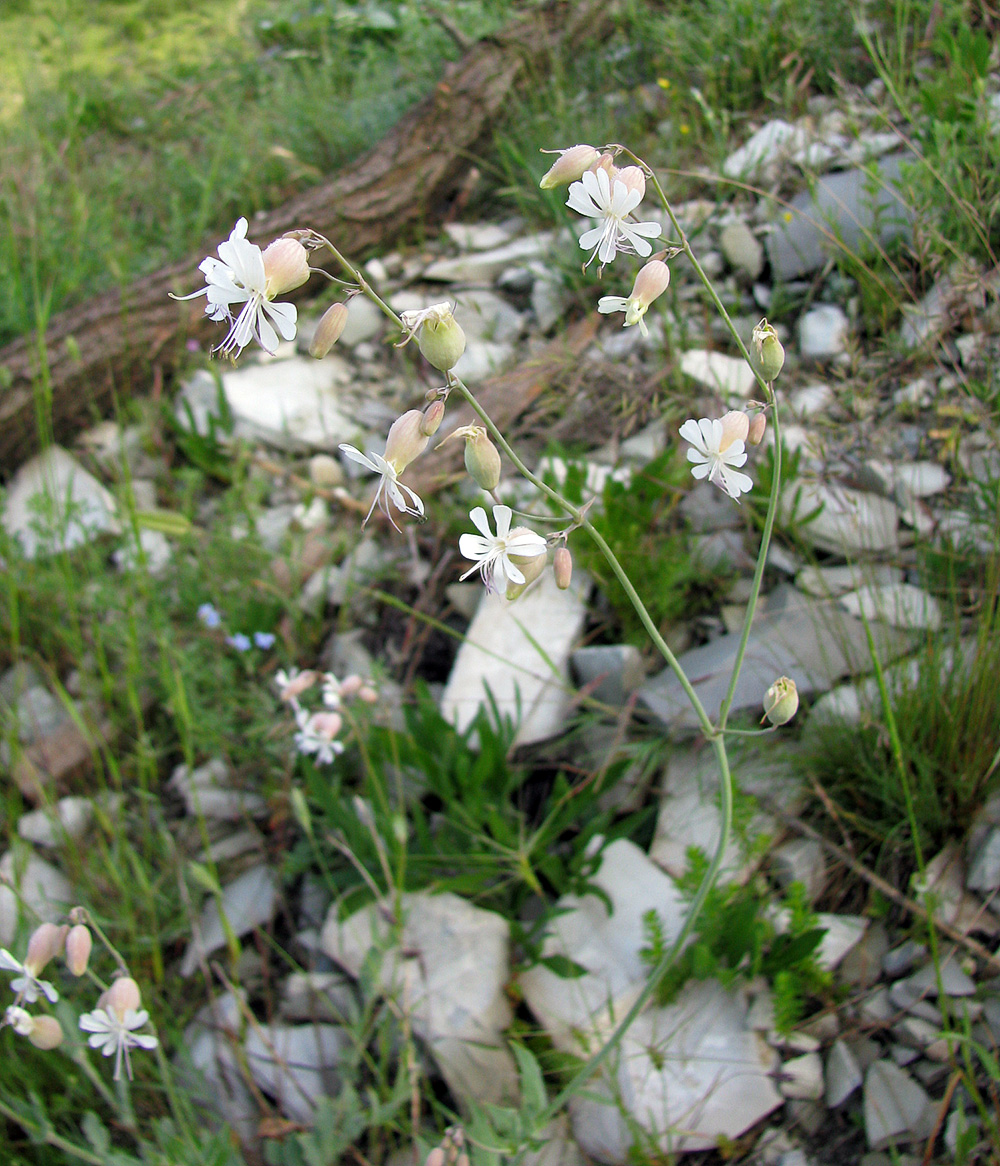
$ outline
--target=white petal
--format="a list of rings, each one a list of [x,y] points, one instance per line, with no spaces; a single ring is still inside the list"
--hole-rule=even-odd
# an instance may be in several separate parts
[[[628,299],[621,297],[607,296],[600,299],[597,311],[602,314],[609,314],[621,311],[626,311],[628,306]]]
[[[689,442],[697,448],[703,451],[704,447],[702,441],[701,432],[697,421],[693,419],[687,419],[679,429],[679,435],[685,440]]]
[[[339,449],[348,459],[364,466],[368,469],[376,473],[382,472],[378,466],[368,457],[359,450],[354,447],[347,444],[340,444]]]
[[[277,334],[265,315],[261,305],[255,313],[256,337],[262,348],[272,356],[277,350],[278,342]]]
[[[494,537],[490,529],[485,509],[479,505],[470,512],[470,519],[483,536],[487,538],[492,546],[494,541]]]
[[[264,310],[272,317],[280,333],[285,340],[293,340],[295,335],[297,316],[297,309],[295,305],[287,303],[272,303],[265,301],[263,305]]]
[[[497,532],[496,536],[498,541],[506,540],[511,527],[512,511],[510,506],[502,505],[494,505],[493,511]]]
[[[601,214],[600,210],[589,196],[581,183],[573,183],[569,189],[569,197],[566,204],[568,208],[586,217],[597,217]]]
[[[547,551],[547,544],[544,538],[534,532],[527,532],[507,540],[507,553],[514,555],[526,557],[534,557]]]
[[[525,578],[521,570],[513,563],[505,553],[499,557],[497,567],[503,583],[497,587],[502,593],[506,593],[506,579],[515,584],[524,584]]]
[[[717,454],[722,440],[722,426],[721,421],[715,419],[701,418],[698,423],[702,437],[702,444],[705,451],[710,454]]]
[[[711,467],[709,463],[706,462],[692,467],[692,475],[695,479],[700,480],[705,478],[709,475]]]
[[[597,245],[604,238],[605,232],[605,228],[603,225],[587,231],[579,238],[579,246],[583,249],[588,250]]]
[[[459,545],[460,552],[464,558],[478,561],[489,555],[494,550],[494,542],[492,538],[487,539],[482,536],[470,534],[464,534],[460,536]]]

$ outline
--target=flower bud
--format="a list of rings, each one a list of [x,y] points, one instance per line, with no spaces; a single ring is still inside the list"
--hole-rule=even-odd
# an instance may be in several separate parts
[[[446,1166],[446,1159],[445,1152],[440,1146],[436,1146],[428,1153],[424,1166]]]
[[[573,564],[571,554],[567,546],[559,546],[553,554],[553,566],[555,581],[558,588],[562,590],[568,589],[571,583]]]
[[[24,962],[24,966],[33,974],[37,976],[49,961],[61,951],[68,929],[65,925],[60,926],[47,922],[41,924],[30,937]]]
[[[464,332],[449,310],[446,318],[439,320],[427,320],[422,324],[418,337],[418,347],[428,362],[440,371],[447,371],[454,367],[465,351],[466,339]]]
[[[325,356],[340,338],[345,328],[348,316],[348,305],[339,301],[330,306],[321,318],[308,349],[310,355],[315,358],[320,359]]]
[[[422,430],[424,415],[418,410],[408,410],[393,423],[388,433],[384,458],[394,469],[398,475],[426,448],[429,438]]]
[[[755,446],[759,445],[763,439],[766,428],[766,414],[762,411],[754,415],[750,423],[747,439],[748,443]]]
[[[646,185],[645,174],[639,166],[628,166],[620,169],[613,170],[610,176],[613,180],[622,181],[630,191],[638,190],[643,197],[645,193]]]
[[[99,1001],[99,1007],[113,1013],[122,1019],[127,1011],[138,1011],[141,1003],[141,993],[135,980],[130,977],[120,977],[113,982],[107,991],[103,993]]]
[[[363,703],[372,704],[377,703],[378,699],[378,694],[376,689],[369,684],[365,684],[358,690],[358,697]]]
[[[516,599],[531,583],[541,575],[547,563],[547,554],[540,553],[532,556],[510,554],[510,561],[519,568],[524,577],[524,584],[508,584],[505,595],[508,600]],[[519,526],[510,530],[509,534],[510,538],[532,533],[527,527]]]
[[[274,241],[263,252],[263,260],[266,283],[266,295],[269,300],[305,284],[309,277],[308,252],[298,240],[285,237]]]
[[[747,441],[750,424],[750,420],[747,414],[741,411],[730,411],[721,418],[722,428],[722,435],[718,451],[722,453],[736,441]]]
[[[29,1040],[32,1045],[42,1050],[52,1050],[62,1043],[64,1034],[59,1022],[53,1015],[40,1015],[32,1018],[31,1030],[27,1035]]]
[[[752,340],[756,353],[759,373],[764,381],[770,383],[779,375],[784,363],[784,350],[773,327],[763,318],[753,331]]]
[[[786,677],[781,677],[770,686],[765,695],[763,705],[765,714],[760,723],[768,721],[775,726],[783,725],[793,718],[798,708],[798,695],[794,681]]]
[[[480,488],[488,492],[494,490],[499,483],[501,472],[501,463],[500,454],[489,438],[485,428],[481,426],[469,426],[466,432],[465,464],[467,471]]]
[[[432,402],[423,412],[423,420],[421,424],[421,432],[428,437],[434,435],[440,426],[445,413],[445,402],[439,399]]]
[[[670,269],[663,261],[654,259],[646,263],[637,273],[632,290],[627,302],[625,314],[625,326],[632,326],[641,322],[650,304],[667,289],[670,279]],[[643,331],[646,326],[642,324]]]
[[[581,144],[559,152],[559,157],[538,183],[541,189],[549,189],[559,186],[564,186],[579,180],[582,176],[600,157],[599,152],[592,146]]]
[[[84,974],[87,968],[92,947],[92,938],[89,930],[84,924],[77,924],[70,929],[65,942],[65,957],[67,966],[72,975],[79,977]]]

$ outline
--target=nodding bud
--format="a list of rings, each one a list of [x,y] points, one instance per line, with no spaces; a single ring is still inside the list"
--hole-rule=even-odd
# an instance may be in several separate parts
[[[763,701],[764,713],[761,723],[768,721],[775,726],[783,725],[794,717],[799,703],[797,690],[794,681],[786,677],[781,677],[770,686],[766,693]]]
[[[580,179],[584,173],[600,159],[600,153],[592,146],[582,144],[560,151],[559,157],[538,183],[541,189],[549,189],[569,184]]]
[[[418,338],[418,346],[422,354],[432,366],[441,371],[447,371],[453,368],[466,350],[466,338],[463,330],[450,312],[447,319],[438,321],[428,320],[422,325]]]
[[[263,260],[266,283],[266,295],[269,300],[305,284],[309,277],[308,253],[303,245],[296,239],[284,237],[271,243],[263,252]]]
[[[62,1042],[64,1034],[59,1022],[53,1015],[40,1015],[32,1018],[31,1031],[27,1033],[30,1043],[39,1049],[47,1051],[58,1047]]]
[[[747,438],[747,442],[752,445],[756,446],[760,444],[764,437],[766,429],[766,414],[763,412],[759,412],[751,419]]]
[[[100,997],[98,1006],[116,1015],[122,1020],[126,1012],[139,1010],[141,1002],[141,993],[135,980],[130,977],[120,977],[114,981],[108,989]]]
[[[547,554],[542,553],[532,556],[527,556],[511,554],[509,560],[519,568],[524,577],[524,584],[513,584],[509,583],[505,595],[507,600],[515,599],[536,579],[541,575],[547,563]],[[532,533],[528,528],[520,526],[512,529],[509,533],[510,538]]]
[[[443,419],[445,412],[445,402],[439,399],[434,401],[424,410],[422,415],[421,432],[429,437],[436,433]]]
[[[555,580],[557,587],[562,590],[568,589],[571,583],[573,566],[571,553],[567,546],[559,546],[553,554],[553,568]]]
[[[424,1166],[446,1166],[446,1157],[445,1152],[441,1146],[436,1146],[430,1151],[425,1160]]]
[[[666,263],[656,258],[646,263],[636,275],[631,294],[628,299],[625,314],[625,326],[632,326],[641,322],[650,304],[668,288],[670,279],[670,270]]]
[[[67,966],[72,975],[77,976],[83,975],[87,968],[92,947],[92,938],[89,930],[84,924],[77,924],[70,929],[65,942],[65,958]]]
[[[33,974],[37,976],[49,961],[60,953],[68,930],[66,925],[60,926],[47,922],[41,924],[30,937],[24,962],[24,966]]]
[[[785,356],[783,347],[774,329],[765,318],[753,329],[752,340],[756,352],[759,374],[764,381],[770,383],[779,375],[783,366]]]
[[[323,358],[340,338],[345,328],[348,316],[348,308],[347,304],[337,301],[325,312],[318,325],[308,349],[310,355],[318,359]]]
[[[731,411],[723,416],[721,420],[722,428],[722,436],[719,446],[719,452],[722,453],[736,441],[746,441],[749,432],[750,420],[746,413],[739,411]]]
[[[399,475],[427,446],[429,438],[422,430],[425,415],[418,410],[408,410],[393,423],[388,433],[384,458]]]
[[[488,492],[493,491],[499,483],[501,472],[501,461],[499,452],[491,441],[484,426],[468,426],[465,432],[466,442],[464,459],[467,471],[480,488]]]
[[[609,176],[613,180],[622,181],[630,191],[639,191],[642,197],[645,193],[646,183],[644,171],[639,166],[629,166],[619,169],[613,169]]]

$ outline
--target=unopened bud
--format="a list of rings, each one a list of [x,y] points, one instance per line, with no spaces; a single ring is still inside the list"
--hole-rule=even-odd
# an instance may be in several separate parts
[[[428,320],[421,326],[418,338],[418,347],[428,362],[440,371],[447,371],[454,367],[465,351],[466,339],[464,331],[449,311],[447,318],[438,321]]]
[[[435,1146],[429,1153],[425,1161],[425,1166],[446,1166],[446,1160],[445,1151],[439,1146]]]
[[[798,694],[794,681],[786,677],[781,677],[770,686],[765,695],[763,705],[765,714],[760,723],[768,721],[775,726],[783,725],[794,717],[798,707]]]
[[[440,426],[445,413],[445,402],[439,399],[432,402],[423,412],[423,420],[421,424],[421,431],[428,437],[434,435]]]
[[[553,554],[553,568],[555,580],[557,587],[562,590],[568,589],[571,583],[573,566],[571,551],[565,546],[559,546]]]
[[[129,1011],[138,1011],[141,1003],[141,993],[135,980],[130,977],[120,977],[113,982],[107,991],[103,993],[99,1001],[99,1006],[121,1018]]]
[[[764,319],[753,329],[752,340],[756,352],[759,374],[764,381],[769,383],[776,379],[783,366],[785,354],[774,328]]]
[[[72,975],[77,976],[83,975],[87,968],[92,947],[92,938],[89,930],[84,924],[77,924],[70,929],[65,942],[65,957],[67,966]]]
[[[491,441],[484,427],[471,425],[466,432],[465,464],[467,471],[480,488],[488,492],[493,491],[499,483],[501,472],[501,461],[499,452]]]
[[[33,974],[37,976],[49,961],[61,952],[68,929],[65,925],[60,926],[47,922],[41,924],[30,937],[24,962],[24,966]]]
[[[548,189],[569,184],[580,179],[585,172],[599,160],[601,154],[592,146],[580,144],[560,152],[560,156],[539,182],[540,189]]]
[[[747,414],[741,411],[731,411],[723,416],[721,420],[722,428],[722,435],[718,451],[722,453],[737,441],[746,441],[749,432],[750,420]]]
[[[508,600],[514,600],[536,579],[542,574],[547,562],[547,554],[540,553],[532,556],[518,555],[513,554],[509,556],[510,560],[521,572],[524,577],[524,582],[520,584],[508,583],[505,595]],[[512,539],[519,536],[533,533],[527,528],[522,526],[511,529],[508,537]]]
[[[766,429],[766,414],[763,412],[759,412],[751,419],[747,439],[748,443],[755,446],[759,445],[764,437]]]
[[[42,1050],[50,1050],[59,1046],[63,1039],[63,1031],[57,1019],[49,1014],[32,1017],[31,1031],[27,1035],[29,1040],[32,1045]]]
[[[338,301],[329,307],[321,319],[308,349],[310,355],[318,359],[323,358],[340,338],[345,328],[348,316],[348,305]]]
[[[384,458],[393,467],[397,474],[401,473],[427,446],[429,438],[422,430],[424,415],[418,410],[408,410],[393,423],[388,433]]]
[[[613,171],[610,176],[612,180],[622,181],[630,191],[639,191],[642,197],[645,193],[646,183],[644,171],[639,166],[628,166]]]
[[[263,251],[263,260],[266,283],[266,295],[269,300],[305,284],[309,277],[308,253],[299,240],[285,237],[274,241]]]

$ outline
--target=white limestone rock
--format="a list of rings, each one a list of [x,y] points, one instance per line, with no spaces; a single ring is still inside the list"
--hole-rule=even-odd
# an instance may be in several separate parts
[[[825,1102],[829,1108],[836,1108],[843,1104],[861,1085],[863,1080],[862,1070],[848,1044],[838,1039],[831,1047],[827,1058],[826,1069]]]
[[[93,801],[83,796],[68,796],[58,800],[53,806],[38,809],[24,813],[18,820],[17,827],[19,836],[29,842],[50,848],[59,846],[68,840],[79,840],[85,835],[93,820],[95,811]]]
[[[403,923],[397,937],[381,904],[371,904],[341,922],[333,905],[319,937],[322,950],[356,978],[365,964],[383,994],[391,995],[410,1017],[414,1033],[428,1045],[445,1080],[458,1097],[499,1104],[510,1101],[517,1093],[517,1067],[501,1035],[513,1016],[504,990],[509,976],[509,923],[497,914],[478,908],[453,894],[419,892],[402,895],[399,905]]]
[[[429,265],[423,272],[423,279],[440,282],[488,285],[505,269],[545,255],[551,246],[553,236],[551,232],[542,232],[517,239],[498,247],[469,253],[452,258],[439,259]]]
[[[760,128],[738,149],[725,160],[722,167],[723,173],[729,178],[743,178],[749,181],[772,181],[780,172],[782,167],[793,154],[804,147],[807,136],[802,128],[781,119],[773,119]]]
[[[805,541],[818,548],[853,559],[859,554],[897,553],[899,549],[899,511],[894,503],[878,495],[845,487],[816,482],[804,482],[784,491],[780,506],[784,522],[795,521],[797,531]],[[821,507],[819,513],[809,521],[804,521],[807,515]]]
[[[725,398],[736,397],[745,399],[749,397],[757,382],[752,369],[742,357],[734,357],[718,352],[692,348],[681,355],[681,368],[683,373]]]
[[[316,1105],[323,1096],[335,1096],[340,1086],[338,1063],[351,1038],[345,1029],[326,1024],[304,1025],[286,1025],[270,1024],[249,1027],[244,1045],[246,1063],[258,1087],[277,1101],[282,1113],[292,1120],[306,1126],[312,1124]]]
[[[23,844],[19,844],[0,859],[0,933],[0,947],[11,947],[15,939],[19,924],[26,921],[33,927],[38,922],[58,922],[69,908],[73,906],[74,892],[69,880],[55,867],[39,857]]]
[[[442,714],[464,732],[491,696],[501,713],[516,720],[520,716],[516,744],[526,744],[553,736],[562,729],[570,702],[569,659],[581,633],[586,613],[585,598],[590,585],[581,572],[575,572],[570,590],[559,591],[550,571],[546,569],[533,586],[513,602],[484,592],[476,614],[459,649],[441,701]]]
[[[252,816],[261,816],[267,812],[266,801],[259,795],[233,788],[230,783],[231,777],[228,766],[222,758],[215,758],[192,770],[182,763],[175,768],[168,782],[168,786],[183,799],[187,813],[194,818],[204,814],[205,818],[227,821],[239,821]]]
[[[867,1140],[871,1149],[878,1150],[894,1144],[898,1140],[905,1142],[928,1136],[933,1123],[933,1107],[927,1094],[916,1081],[891,1061],[879,1060],[869,1067],[864,1084],[864,1117]]]
[[[105,533],[119,533],[121,529],[113,496],[62,447],[54,445],[22,464],[8,485],[4,502],[2,520],[7,533],[19,542],[26,557],[31,558],[73,549]]]
[[[943,622],[943,616],[938,600],[922,589],[906,582],[879,586],[866,586],[839,596],[840,605],[853,616],[863,616],[870,621],[877,620],[897,628],[916,630],[939,630]]]
[[[185,953],[180,970],[181,976],[189,976],[196,970],[202,959],[224,946],[228,940],[228,931],[223,926],[221,916],[227,920],[228,930],[239,938],[256,928],[266,925],[272,917],[276,907],[279,890],[277,880],[272,870],[267,865],[258,865],[246,871],[222,889],[221,900],[211,895],[205,904],[194,929],[194,936]]]

